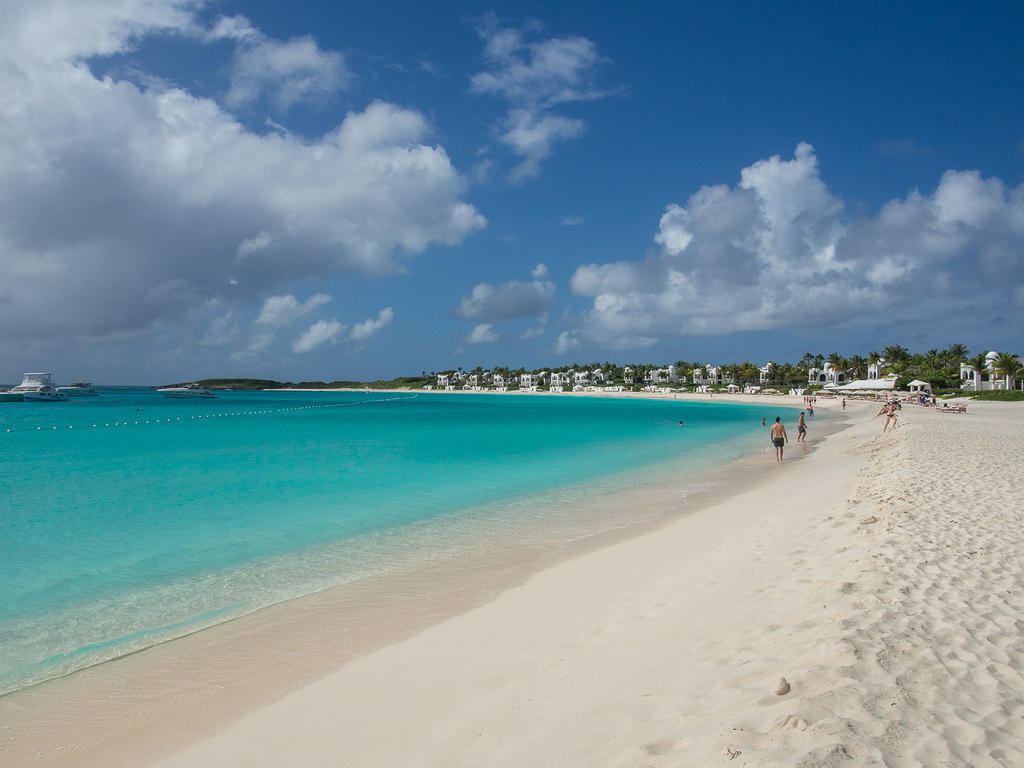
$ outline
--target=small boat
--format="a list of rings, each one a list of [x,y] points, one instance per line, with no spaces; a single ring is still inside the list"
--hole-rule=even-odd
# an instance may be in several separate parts
[[[173,386],[158,388],[157,392],[166,397],[173,398],[215,398],[217,396],[204,386],[196,382],[192,382],[181,386]]]
[[[0,402],[22,402],[25,396],[21,393],[17,393],[13,392],[9,389],[0,389]]]
[[[72,385],[57,387],[57,391],[65,394],[70,397],[97,396],[99,393],[91,383],[87,382],[76,382]]]
[[[68,398],[66,394],[57,391],[52,379],[52,373],[46,372],[44,373],[25,373],[21,384],[11,389],[10,394],[21,394],[25,402],[66,402]]]

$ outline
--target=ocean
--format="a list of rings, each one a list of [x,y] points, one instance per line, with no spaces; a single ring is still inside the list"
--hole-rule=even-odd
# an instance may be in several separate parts
[[[180,636],[284,600],[378,574],[419,558],[455,557],[461,548],[565,541],[634,522],[629,510],[589,514],[592,499],[668,476],[678,481],[680,500],[699,489],[701,471],[768,445],[760,420],[788,409],[686,401],[586,397],[390,393],[222,392],[211,400],[171,400],[145,388],[101,388],[101,396],[60,403],[0,403],[0,695]]]

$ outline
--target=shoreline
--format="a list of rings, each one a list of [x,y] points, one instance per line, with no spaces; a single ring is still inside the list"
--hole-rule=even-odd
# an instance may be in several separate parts
[[[539,570],[667,524],[673,519],[703,509],[758,481],[748,477],[738,484],[735,476],[747,476],[753,464],[762,476],[773,470],[757,452],[704,470],[712,491],[692,495],[680,503],[673,487],[657,487],[646,495],[647,517],[554,546],[531,547],[527,544],[499,553],[487,553],[453,569],[452,564],[364,580],[277,603],[230,621],[0,697],[0,720],[21,742],[7,750],[15,765],[101,765],[120,758],[124,749],[139,761],[181,743],[182,730],[195,736],[212,733],[211,724],[229,722],[259,703],[322,677],[363,654],[398,641],[487,602],[505,590],[518,586]],[[210,660],[224,659],[246,673],[224,676],[211,669]],[[345,616],[347,620],[310,632],[307,626],[321,621],[325,613]],[[439,585],[442,596],[423,592],[422,584]],[[254,650],[251,664],[235,647],[241,645]],[[614,506],[624,502],[613,498],[604,502]],[[29,761],[29,753],[48,757]],[[82,718],[83,711],[100,713]],[[133,723],[127,731],[119,723]],[[303,648],[298,655],[291,645]]]

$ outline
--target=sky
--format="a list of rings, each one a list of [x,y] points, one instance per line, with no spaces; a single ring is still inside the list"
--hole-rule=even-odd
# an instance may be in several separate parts
[[[810,353],[862,354],[898,342],[918,352],[954,343],[1021,354],[1024,311],[1024,6],[1015,3],[671,2],[240,2],[233,0],[0,0],[0,381],[17,383],[25,370],[53,371],[58,382],[157,383],[214,377],[255,377],[294,381],[386,378],[475,365],[537,368],[582,362],[789,361]]]

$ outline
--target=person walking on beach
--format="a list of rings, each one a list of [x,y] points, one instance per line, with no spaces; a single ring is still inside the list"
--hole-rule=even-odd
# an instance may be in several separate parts
[[[798,420],[798,435],[797,442],[805,442],[807,429],[806,428],[805,415],[802,410]]]
[[[886,419],[883,428],[883,432],[886,432],[891,422],[893,429],[895,430],[897,423],[897,405],[894,403],[890,403],[886,411]]]
[[[781,423],[781,418],[776,416],[775,423],[771,426],[770,434],[772,443],[775,448],[777,462],[781,463],[783,459],[783,454],[784,446],[788,441],[788,436],[784,427]]]
[[[846,401],[845,397],[844,397],[841,404],[842,405],[842,409],[845,413],[846,407]]]

